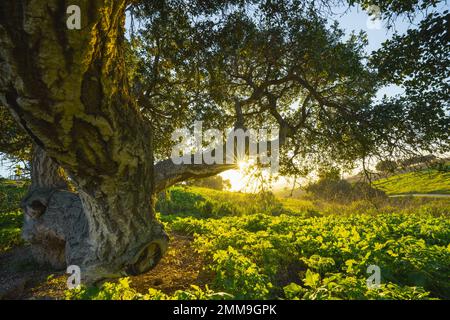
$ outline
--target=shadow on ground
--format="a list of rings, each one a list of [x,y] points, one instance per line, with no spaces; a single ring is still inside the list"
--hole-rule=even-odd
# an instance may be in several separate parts
[[[66,288],[67,275],[62,271],[55,271],[50,268],[36,264],[32,258],[30,248],[26,246],[21,246],[0,254],[0,299],[64,299],[64,292]],[[132,287],[141,293],[146,294],[149,288],[157,289],[167,294],[172,294],[177,290],[188,290],[192,284],[202,287],[212,281],[213,275],[204,270],[204,259],[192,248],[192,238],[179,235],[172,234],[169,249],[165,256],[153,270],[141,275],[130,277]]]

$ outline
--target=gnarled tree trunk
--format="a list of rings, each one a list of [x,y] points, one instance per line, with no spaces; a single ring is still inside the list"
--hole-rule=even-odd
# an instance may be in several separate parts
[[[50,158],[46,154],[42,148],[35,145],[32,164],[32,183],[28,193],[23,200],[22,204],[25,215],[23,234],[24,239],[30,243],[35,260],[43,264],[48,264],[57,269],[61,269],[69,265],[77,265],[83,267],[82,272],[83,280],[88,283],[124,275],[133,275],[146,271],[155,266],[167,248],[167,238],[159,223],[151,219],[151,215],[139,229],[128,222],[129,228],[118,228],[105,235],[98,235],[97,243],[91,243],[92,236],[87,215],[80,195],[68,190],[67,182],[60,167]],[[125,250],[116,254],[111,246],[120,246],[125,242],[134,242],[141,245],[141,249],[137,249],[137,256],[129,256]],[[93,260],[91,255],[98,252],[98,247],[104,247],[105,255]],[[115,217],[109,217],[109,223]],[[112,255],[107,258],[106,253]],[[120,264],[114,265],[119,260]],[[121,230],[121,234],[116,233]]]
[[[66,264],[65,250],[66,244],[66,233],[70,227],[72,218],[83,220],[83,229],[87,226],[83,213],[79,197],[68,191],[68,185],[60,167],[46,155],[44,150],[38,146],[35,146],[33,152],[31,176],[32,183],[26,196],[22,201],[22,205],[24,212],[24,224],[22,232],[23,238],[31,244],[32,251],[36,260],[44,264],[49,264],[54,267],[60,269],[64,268]],[[82,235],[83,231],[78,234]]]
[[[152,147],[148,132],[149,128],[129,96],[123,60],[124,22],[126,1],[101,0],[97,1],[75,1],[81,8],[82,30],[69,30],[66,25],[68,3],[62,0],[8,1],[0,2],[0,99],[9,109],[38,146],[34,167],[44,169],[35,179],[29,195],[24,203],[27,218],[24,233],[43,260],[61,268],[65,263],[80,265],[84,282],[94,282],[98,280],[146,271],[157,263],[167,247],[167,236],[154,216],[153,166]],[[57,166],[62,166],[77,186],[78,195],[63,189],[64,185],[56,175]]]
[[[214,175],[234,166],[174,165],[169,159],[154,165],[152,144],[148,120],[144,120],[129,93],[123,56],[124,28],[126,0],[80,0],[72,2],[81,8],[81,30],[69,30],[66,25],[68,3],[64,0],[1,0],[0,8],[0,102],[7,106],[15,118],[36,144],[33,166],[33,183],[23,205],[26,216],[23,235],[30,242],[39,260],[59,268],[68,265],[78,265],[81,269],[81,279],[86,283],[147,271],[157,263],[166,250],[168,238],[161,225],[155,218],[154,205],[155,193],[177,182],[191,178]],[[63,168],[77,189],[77,193],[70,192],[59,172],[59,167]]]

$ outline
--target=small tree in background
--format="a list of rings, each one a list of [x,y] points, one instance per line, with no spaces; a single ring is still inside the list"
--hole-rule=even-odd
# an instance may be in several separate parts
[[[397,162],[390,160],[382,160],[377,163],[375,169],[379,172],[386,174],[390,173],[394,173],[397,167]]]

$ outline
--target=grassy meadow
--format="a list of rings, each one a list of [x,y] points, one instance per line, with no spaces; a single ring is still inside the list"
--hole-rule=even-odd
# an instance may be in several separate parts
[[[450,194],[450,171],[443,172],[436,169],[422,169],[424,170],[414,171],[406,173],[394,175],[390,177],[374,181],[374,186],[384,191],[389,195],[398,194]]]

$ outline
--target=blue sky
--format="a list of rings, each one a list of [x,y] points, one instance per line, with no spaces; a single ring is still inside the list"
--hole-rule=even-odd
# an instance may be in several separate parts
[[[380,28],[372,28],[373,24],[370,24],[370,19],[368,13],[355,6],[347,11],[343,6],[342,8],[335,8],[334,12],[339,14],[336,19],[337,19],[341,27],[349,34],[353,31],[357,32],[362,31],[366,32],[368,39],[368,43],[367,52],[369,53],[379,48],[384,41],[392,37],[393,30],[389,30],[383,26]],[[379,98],[386,94],[386,95],[391,96],[403,92],[400,88],[393,86],[384,88],[378,93],[378,98]],[[403,33],[410,27],[410,23],[399,19],[395,25],[396,32]],[[7,176],[10,174],[6,166],[2,166],[0,162],[0,176]],[[438,10],[448,9],[449,5],[443,4]],[[369,22],[369,28],[368,25],[368,20]]]
[[[345,8],[337,8],[333,11],[339,15],[337,19],[341,27],[349,34],[353,31],[357,33],[362,30],[367,34],[368,41],[368,45],[365,52],[369,53],[380,48],[383,42],[391,38],[395,31],[401,34],[406,32],[407,29],[411,27],[409,22],[399,19],[395,25],[395,30],[386,28],[383,23],[374,21],[370,18],[369,14],[358,6],[349,9]],[[391,96],[402,93],[402,89],[394,85],[383,88],[378,92],[377,99],[381,99],[384,95]]]

